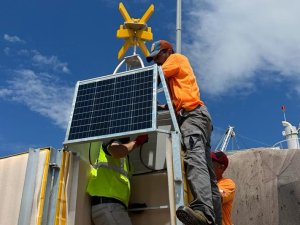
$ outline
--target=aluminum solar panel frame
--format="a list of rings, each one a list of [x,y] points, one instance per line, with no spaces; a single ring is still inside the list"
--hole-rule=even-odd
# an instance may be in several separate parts
[[[146,67],[115,74],[90,79],[77,82],[75,90],[70,118],[65,138],[64,145],[76,143],[90,142],[138,134],[152,132],[156,130],[157,104],[157,84],[158,70],[156,65]]]

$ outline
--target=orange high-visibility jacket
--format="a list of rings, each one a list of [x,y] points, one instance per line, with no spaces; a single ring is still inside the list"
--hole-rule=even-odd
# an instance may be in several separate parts
[[[219,180],[218,179],[217,183],[219,190],[221,194],[222,200],[222,225],[232,225],[231,216],[232,207],[234,198],[235,192],[236,187],[234,181],[228,178],[223,178]]]
[[[175,53],[170,55],[164,63],[163,62],[162,68],[164,75],[167,80],[169,86],[171,98],[173,103],[175,107],[175,111],[177,112],[182,109],[187,110],[185,111],[190,111],[194,109],[200,105],[204,105],[203,101],[200,100],[200,93],[196,78],[193,71],[188,59],[183,55]]]

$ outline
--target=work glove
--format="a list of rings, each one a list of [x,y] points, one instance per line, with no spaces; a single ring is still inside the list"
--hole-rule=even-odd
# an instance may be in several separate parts
[[[143,145],[143,144],[148,142],[148,135],[146,134],[144,135],[139,135],[135,140],[137,145]]]

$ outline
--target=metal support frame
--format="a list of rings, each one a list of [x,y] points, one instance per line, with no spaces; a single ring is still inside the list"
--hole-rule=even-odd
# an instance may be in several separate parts
[[[224,152],[225,151],[226,151],[228,144],[230,140],[230,138],[236,137],[235,136],[234,127],[230,126],[229,126],[225,134],[225,139],[224,137],[223,142],[221,146],[220,151]]]
[[[55,223],[55,216],[56,212],[57,200],[59,181],[60,170],[62,161],[63,150],[57,150],[51,149],[51,153],[49,165],[49,170],[47,180],[45,195],[44,205],[43,209],[42,222],[43,225],[54,225]]]
[[[130,56],[125,57],[118,65],[114,71],[113,74],[116,74],[124,63],[126,63],[128,71],[129,70],[136,68],[144,68],[144,64],[142,60],[139,55],[134,52],[134,54]]]
[[[181,135],[179,126],[177,122],[175,111],[173,107],[171,99],[166,81],[161,67],[158,67],[160,79],[161,79],[162,87],[165,95],[169,110],[174,130],[175,131],[171,131],[171,135],[172,157],[172,164],[171,169],[173,174],[171,174],[172,178],[170,179],[172,180],[174,185],[175,209],[176,210],[179,206],[184,205],[184,190],[181,163]],[[178,225],[182,225],[182,222],[176,218],[176,220],[175,224]],[[171,212],[171,216],[173,214],[171,209],[170,207]],[[168,176],[170,176],[169,170],[168,172]],[[171,195],[170,198],[172,197]]]
[[[38,167],[39,159],[39,153],[40,153],[39,149],[29,149],[29,152],[27,164],[25,177],[22,196],[20,209],[18,221],[18,225],[26,225],[30,224],[30,222],[32,210],[33,205],[35,188],[37,171]]]
[[[173,166],[174,168],[173,173],[174,179],[175,199],[175,203],[176,209],[180,206],[184,205],[184,190],[182,173],[181,162],[181,144],[180,140],[181,138],[181,134],[175,131],[171,133],[172,146],[173,158],[173,165],[177,165],[178,166]],[[176,218],[176,224],[178,225],[182,225],[182,222]]]
[[[75,213],[77,205],[77,196],[78,186],[79,182],[78,181],[80,166],[80,156],[77,154],[73,154],[71,157],[73,158],[72,163],[72,168],[71,166],[73,177],[72,175],[72,179],[68,182],[72,182],[71,183],[70,185],[72,186],[71,191],[68,196],[69,200],[69,209],[71,209],[69,213],[68,214],[68,224],[76,224],[75,221],[76,217],[76,213]]]
[[[167,158],[169,190],[170,219],[172,225],[183,225],[176,217],[175,212],[178,207],[184,204],[184,192],[183,177],[181,165],[181,135],[179,126],[177,122],[176,114],[174,109],[162,68],[159,66],[155,66],[155,78],[153,85],[153,115],[154,113],[153,120],[156,124],[157,118],[156,116],[157,112],[157,92],[158,94],[157,85],[157,75],[160,76],[162,87],[159,91],[163,91],[165,96],[169,111],[173,128],[170,132],[159,128],[155,125],[153,128],[142,131],[146,133],[155,132],[169,134],[171,137],[170,143],[171,147],[167,149],[168,158]],[[51,171],[48,179],[47,188],[47,196],[45,196],[45,205],[43,213],[43,225],[53,225],[54,213],[56,208],[57,188],[58,175],[59,173],[61,158],[61,154],[56,164],[49,165]],[[71,144],[78,144],[90,141],[93,141],[94,139],[74,141]],[[115,75],[121,67],[124,62],[125,64],[125,58],[115,70],[114,73]],[[134,132],[125,132],[120,135],[129,136],[135,134]],[[102,136],[103,139],[113,137],[111,136]],[[136,55],[134,60],[140,60],[140,58]],[[95,140],[99,140],[96,136]],[[49,183],[50,179],[52,183]],[[142,62],[141,65],[143,67]]]
[[[225,152],[227,149],[227,147],[230,141],[230,139],[235,137],[234,127],[230,126],[229,125],[226,131],[223,135],[216,147],[215,151],[220,151]]]

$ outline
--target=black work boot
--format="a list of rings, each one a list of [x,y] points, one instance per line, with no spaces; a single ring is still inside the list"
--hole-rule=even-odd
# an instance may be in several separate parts
[[[194,210],[188,207],[182,206],[180,206],[176,211],[177,218],[184,224],[187,225],[208,225],[210,224],[207,219],[205,215],[201,211],[197,210]]]

